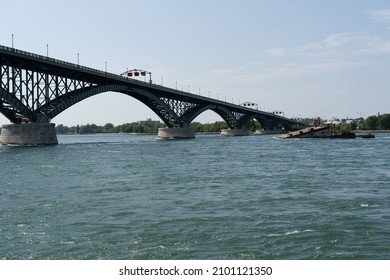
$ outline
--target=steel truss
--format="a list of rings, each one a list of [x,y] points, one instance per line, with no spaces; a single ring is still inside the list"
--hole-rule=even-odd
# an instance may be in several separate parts
[[[58,107],[58,103],[52,101],[56,100],[60,100],[60,97],[65,96],[69,93],[97,85],[82,77],[74,78],[66,77],[55,74],[50,74],[43,71],[41,72],[28,69],[23,69],[23,64],[18,67],[6,65],[0,65],[0,72],[1,89],[0,111],[13,122],[17,123],[25,119],[32,122],[38,121],[39,117],[48,115],[54,107],[47,104],[54,104]]]
[[[279,125],[289,128],[300,123],[281,117],[213,99],[198,96],[177,91],[167,88],[122,77],[117,75],[22,51],[0,46],[0,112],[13,123],[28,122],[47,122],[68,108],[85,99],[101,93],[110,91],[119,92],[137,99],[143,103],[156,113],[168,127],[187,127],[198,115],[207,110],[212,110],[221,116],[227,123],[230,128],[241,128],[253,119],[257,119],[267,129],[272,129]]]

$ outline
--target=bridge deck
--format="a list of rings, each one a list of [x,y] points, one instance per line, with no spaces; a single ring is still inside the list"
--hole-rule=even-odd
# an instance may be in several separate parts
[[[187,106],[187,112],[195,106],[200,107],[211,106],[232,112],[231,119],[235,118],[233,114],[244,115],[251,115],[270,120],[270,121],[296,125],[300,123],[281,116],[215,99],[194,94],[146,82],[99,70],[60,60],[4,46],[0,46],[0,77],[3,81],[0,91],[3,101],[0,98],[0,103],[8,102],[10,107],[15,107],[10,110],[18,113],[24,106],[33,112],[29,115],[39,112],[36,107],[41,107],[47,109],[49,103],[54,104],[53,100],[63,103],[64,97],[59,96],[58,91],[59,83],[52,80],[65,79],[71,79],[73,83],[86,84],[90,86],[105,86],[109,85],[124,86],[134,89],[140,89],[153,95],[153,97],[143,97],[139,100],[150,107],[155,111],[160,110],[161,114],[170,115],[177,114],[172,119],[178,120],[181,116],[177,115],[178,109],[172,106],[178,106],[169,104],[169,101],[181,102],[180,106]],[[17,85],[16,80],[26,79],[34,74],[21,74],[22,70],[23,72],[39,73],[45,80],[46,86],[46,93],[37,86],[40,91],[35,97],[34,88],[25,90],[31,92],[29,96],[25,96],[25,93],[21,90],[22,85]],[[52,88],[56,88],[45,104],[31,105],[31,99],[42,99],[44,94],[49,95],[47,91]],[[16,102],[14,97],[8,96],[4,97],[8,93],[14,96],[19,96],[19,102]],[[92,95],[92,94],[79,97],[77,102]],[[32,78],[24,83],[25,85],[35,82]],[[19,78],[13,77],[15,71],[19,73]],[[47,78],[43,77],[44,75],[50,75],[51,77]],[[66,88],[66,94],[69,95],[69,90]],[[76,94],[76,88],[73,88],[74,94]],[[75,103],[69,103],[71,107]],[[67,81],[64,86],[67,87]],[[13,86],[9,86],[10,82]],[[235,124],[237,120],[233,120]],[[5,109],[1,112],[6,112]],[[157,112],[160,117],[162,116]]]

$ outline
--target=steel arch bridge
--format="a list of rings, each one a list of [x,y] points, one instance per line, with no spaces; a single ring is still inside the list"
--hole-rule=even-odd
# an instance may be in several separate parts
[[[288,131],[303,124],[296,121],[277,115],[218,100],[197,95],[133,79],[43,56],[0,45],[0,112],[14,124],[25,122],[37,123],[48,122],[66,109],[85,99],[101,93],[110,91],[117,92],[130,96],[142,102],[158,115],[168,128],[175,128],[188,127],[193,120],[204,111],[211,110],[217,113],[228,125],[230,129],[239,129],[245,126],[252,119],[258,120],[265,129],[272,130],[279,126]]]

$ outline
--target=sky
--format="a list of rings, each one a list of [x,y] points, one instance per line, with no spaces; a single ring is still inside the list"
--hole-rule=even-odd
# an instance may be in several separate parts
[[[342,0],[338,1],[316,0],[244,0],[240,1],[222,0],[117,0],[103,1],[77,0],[55,1],[1,0],[2,27],[0,31],[0,45],[11,46],[13,33],[14,48],[43,55],[48,52],[50,57],[76,63],[78,55],[80,65],[105,70],[106,63],[108,72],[119,74],[129,69],[142,69],[152,72],[153,83],[183,90],[235,103],[254,102],[264,111],[281,111],[288,117],[355,118],[390,112],[390,2],[379,0]],[[155,120],[160,119],[153,111],[137,100],[119,93],[108,92],[84,100],[66,110],[51,121],[57,124],[72,125],[92,123],[100,125],[111,123],[116,125],[151,118]],[[219,121],[223,119],[213,112],[207,110],[194,121],[207,122]],[[0,125],[10,122],[0,114]]]

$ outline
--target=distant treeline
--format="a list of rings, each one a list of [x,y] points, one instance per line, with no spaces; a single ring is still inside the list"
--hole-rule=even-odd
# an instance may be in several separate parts
[[[101,126],[94,124],[90,124],[73,126],[69,127],[62,124],[57,125],[56,128],[58,134],[87,134],[110,133],[124,133],[147,134],[157,134],[160,127],[166,127],[165,124],[157,122],[134,122],[132,123],[128,123],[116,126],[111,123],[108,123],[103,126]],[[219,122],[203,124],[198,122],[192,122],[191,126],[196,133],[206,133],[219,132],[223,129],[228,128],[226,122],[220,121]]]
[[[158,132],[158,127],[165,127],[164,123],[145,123],[145,124],[137,122],[128,123],[116,126],[111,123],[108,123],[103,126],[101,126],[94,124],[79,125],[75,126],[68,127],[61,124],[56,126],[56,130],[58,134],[87,134],[110,133],[137,133],[154,134]]]
[[[377,114],[379,115],[375,115],[367,117],[364,121],[362,129],[367,130],[390,130],[390,114]]]
[[[147,134],[157,134],[160,127],[165,127],[164,123],[156,121],[144,121],[140,122],[127,123],[116,126],[111,123],[107,123],[103,127],[95,124],[91,124],[72,126],[69,127],[62,124],[57,125],[56,128],[58,134],[86,134],[109,133],[124,133]],[[365,119],[359,118],[346,123],[350,129],[355,130],[357,129],[362,130],[390,130],[390,114],[379,114],[370,116]],[[216,122],[203,124],[199,122],[192,122],[190,125],[196,133],[218,133],[223,129],[227,129],[228,127],[227,123],[223,121],[218,121]],[[252,120],[249,125],[249,129],[252,133],[257,129],[261,128],[260,122]],[[300,121],[311,125],[313,119],[300,119]],[[343,124],[347,120],[342,120]]]

